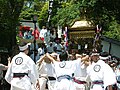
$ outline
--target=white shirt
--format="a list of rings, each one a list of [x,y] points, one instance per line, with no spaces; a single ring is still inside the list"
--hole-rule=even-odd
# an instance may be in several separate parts
[[[31,58],[24,53],[22,52],[21,51],[18,55],[14,56],[10,65],[10,67],[9,67],[5,76],[6,81],[12,85],[10,86],[13,86],[17,88],[19,88],[19,90],[25,89],[26,90],[31,90],[31,83],[35,84],[38,78],[39,78],[38,75],[37,69],[35,64]],[[26,75],[20,79],[19,77],[15,78],[13,76],[14,73],[27,73],[28,75],[28,76]]]
[[[75,60],[73,61],[66,61],[58,62],[54,61],[54,65],[55,71],[57,77],[64,75],[68,75],[72,77],[73,74],[77,75],[76,74],[77,69],[79,74],[80,72],[78,66],[80,65],[80,61],[79,60]],[[56,82],[55,85],[54,90],[76,90],[74,84],[75,83],[71,80],[63,79],[59,82]]]
[[[94,62],[89,66],[87,68],[87,73],[90,77],[91,81],[102,80],[104,83],[104,89],[108,86],[116,83],[116,80],[115,75],[111,67],[103,61],[102,60],[98,60],[98,62],[94,63]],[[95,90],[94,88],[93,90]]]
[[[44,38],[45,34],[47,31],[47,29],[41,29],[40,33],[40,37]]]

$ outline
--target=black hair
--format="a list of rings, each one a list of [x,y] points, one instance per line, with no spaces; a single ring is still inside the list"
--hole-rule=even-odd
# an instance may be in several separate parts
[[[107,52],[102,52],[101,51],[100,56],[105,57],[109,56],[109,53]]]
[[[47,53],[47,48],[44,48],[44,52]]]
[[[22,42],[18,45],[22,47],[24,46],[28,44],[26,42]]]
[[[68,57],[68,56],[67,52],[63,52],[59,55],[60,61],[67,61]]]
[[[57,47],[53,47],[53,51],[56,52],[57,52]]]
[[[18,45],[21,47],[25,46],[26,45],[28,44],[26,42],[22,42]],[[26,50],[23,50],[23,51],[19,49],[20,52],[24,52]]]

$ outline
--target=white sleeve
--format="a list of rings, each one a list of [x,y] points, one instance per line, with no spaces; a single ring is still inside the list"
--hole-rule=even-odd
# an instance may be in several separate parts
[[[11,73],[12,73],[12,63],[11,63],[7,70],[6,74],[5,75],[5,79],[10,85],[11,83],[12,77],[13,77]]]
[[[109,65],[105,64],[104,70],[105,68],[104,73],[104,86],[107,87],[107,86],[112,85],[116,83],[116,78],[115,74],[112,69]]]
[[[30,61],[29,59],[28,66],[30,69],[30,70],[28,74],[30,78],[32,83],[35,84],[37,80],[38,78],[39,80],[39,76],[36,65],[35,64],[31,58],[30,59],[31,59]]]

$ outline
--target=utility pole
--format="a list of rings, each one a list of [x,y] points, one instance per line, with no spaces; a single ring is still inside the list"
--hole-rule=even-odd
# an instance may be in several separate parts
[[[36,64],[36,54],[35,56],[36,48],[36,36],[35,38],[36,33],[37,25],[36,27],[37,19],[37,15],[34,15],[33,17],[34,29],[34,61]]]

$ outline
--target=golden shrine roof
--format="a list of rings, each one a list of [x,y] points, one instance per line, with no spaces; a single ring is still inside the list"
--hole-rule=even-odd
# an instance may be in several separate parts
[[[70,28],[70,30],[83,30],[90,29],[94,29],[95,27],[90,21],[82,20],[80,21],[75,21],[74,23]]]

